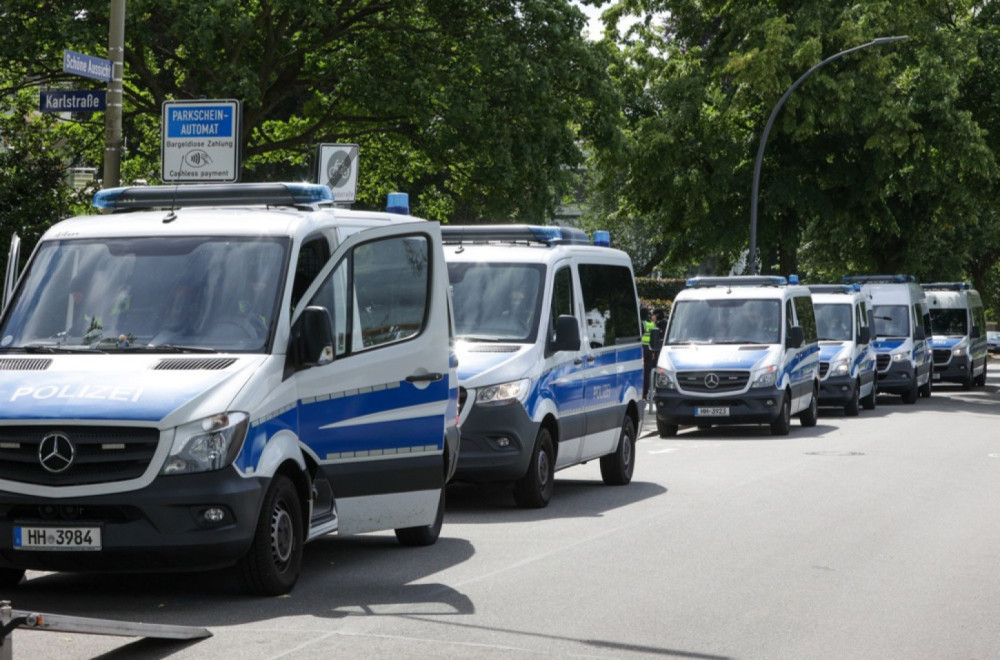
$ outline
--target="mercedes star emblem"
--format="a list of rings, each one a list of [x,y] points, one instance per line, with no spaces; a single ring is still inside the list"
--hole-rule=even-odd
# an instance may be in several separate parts
[[[51,473],[56,474],[66,471],[72,464],[76,455],[76,448],[65,433],[59,432],[51,432],[44,437],[39,445],[38,454],[40,463],[45,470]]]
[[[707,389],[714,389],[718,387],[720,383],[720,380],[717,374],[713,372],[706,375],[704,379],[704,384]]]

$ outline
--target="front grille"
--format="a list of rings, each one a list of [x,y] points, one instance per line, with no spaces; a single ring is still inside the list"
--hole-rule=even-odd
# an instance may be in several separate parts
[[[692,392],[712,393],[741,391],[745,388],[749,380],[749,371],[690,371],[688,372],[678,372],[677,377],[679,388],[685,391]],[[716,386],[712,387],[712,384],[717,382]]]
[[[829,362],[820,362],[819,374],[821,379],[826,377],[829,370],[830,364]]]
[[[876,359],[877,371],[884,371],[888,370],[892,360],[891,355],[887,354],[877,354]]]
[[[139,477],[145,472],[156,450],[160,431],[150,428],[85,426],[9,426],[0,428],[0,479],[56,487],[123,481]],[[52,473],[43,467],[40,457],[40,446],[45,438],[54,433],[62,434],[72,444],[75,453],[69,467],[57,473]],[[67,452],[62,442],[62,453]]]
[[[221,370],[226,368],[236,362],[236,358],[186,358],[176,359],[172,358],[162,360],[152,367],[153,370]]]
[[[933,360],[935,364],[946,364],[950,361],[952,353],[951,349],[935,349],[933,352]]]

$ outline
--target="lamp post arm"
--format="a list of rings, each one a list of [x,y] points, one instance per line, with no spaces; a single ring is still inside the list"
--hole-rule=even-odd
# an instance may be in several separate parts
[[[875,45],[879,45],[910,38],[905,36],[900,36],[879,38],[837,53],[814,65],[798,78],[783,94],[771,112],[761,136],[755,162],[751,196],[751,216],[749,258],[751,275],[757,275],[756,255],[757,202],[761,167],[766,143],[771,129],[778,113],[791,93],[807,78],[818,69],[839,58],[859,50]]]

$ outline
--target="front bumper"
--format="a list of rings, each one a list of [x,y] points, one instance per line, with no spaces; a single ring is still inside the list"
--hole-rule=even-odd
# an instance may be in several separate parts
[[[878,372],[878,387],[880,392],[903,394],[910,390],[914,377],[914,366],[907,360],[899,361],[894,361],[890,362],[890,366],[887,370]]]
[[[0,491],[0,566],[34,570],[119,572],[130,571],[208,570],[232,565],[247,552],[254,534],[267,481],[261,479],[240,477],[234,469],[158,478],[142,490],[105,495],[64,499],[34,497]],[[100,527],[102,549],[91,551],[55,550],[14,550],[14,526],[47,527]],[[213,525],[198,521],[198,514],[210,505],[226,510],[225,519]]]
[[[461,443],[458,455],[458,466],[454,477],[456,481],[488,482],[519,479],[527,472],[535,439],[540,425],[531,420],[522,404],[516,401],[503,405],[477,405],[470,401],[465,405],[475,405],[461,425]]]
[[[747,390],[747,392],[709,397],[696,397],[669,390],[657,389],[654,395],[657,422],[671,425],[771,423],[780,415],[783,392],[774,387]],[[728,415],[702,415],[697,412],[714,408],[728,408]]]
[[[935,363],[933,369],[933,376],[935,380],[958,382],[962,382],[967,380],[972,377],[972,362],[968,355],[965,356],[953,357],[947,362],[943,364]]]
[[[841,376],[830,376],[821,381],[818,403],[822,406],[841,406],[846,404],[852,400],[854,395],[854,391],[857,387],[855,379],[848,375]]]

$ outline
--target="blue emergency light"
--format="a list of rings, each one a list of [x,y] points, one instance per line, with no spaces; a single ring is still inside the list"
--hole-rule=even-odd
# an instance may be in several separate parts
[[[739,276],[717,277],[706,277],[700,276],[691,278],[686,281],[686,286],[691,287],[723,287],[746,286],[784,286],[788,283],[785,277],[779,276]]]
[[[281,206],[302,206],[334,201],[332,191],[325,185],[301,183],[233,183],[229,184],[206,184],[139,186],[114,188],[97,191],[91,204],[96,208],[114,211],[205,206],[233,206],[258,205]]]
[[[402,192],[392,192],[387,194],[387,204],[386,209],[388,213],[407,215],[409,214],[409,202],[408,193]]]

